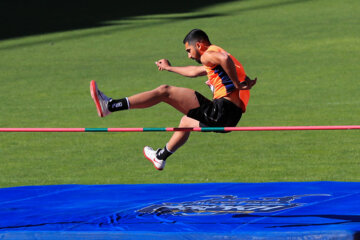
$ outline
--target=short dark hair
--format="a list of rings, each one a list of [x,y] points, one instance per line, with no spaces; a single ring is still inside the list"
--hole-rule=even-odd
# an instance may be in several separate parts
[[[193,29],[186,35],[183,41],[183,44],[187,43],[190,44],[194,44],[196,42],[204,42],[210,44],[211,44],[207,35],[205,32],[199,29]]]

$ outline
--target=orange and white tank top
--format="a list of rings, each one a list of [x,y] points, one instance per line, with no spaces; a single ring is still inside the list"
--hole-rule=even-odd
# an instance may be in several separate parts
[[[250,90],[240,90],[236,89],[233,83],[230,78],[224,70],[220,65],[208,66],[204,66],[207,72],[208,80],[206,83],[211,89],[213,93],[213,99],[218,99],[226,96],[231,98],[240,98],[242,104],[241,106],[244,113],[250,97]],[[234,57],[221,48],[215,45],[211,45],[206,51],[212,51],[221,52],[229,55],[234,63],[236,68],[238,79],[241,82],[245,81],[246,75],[245,71],[241,63]],[[235,91],[240,94],[235,94],[234,90]]]

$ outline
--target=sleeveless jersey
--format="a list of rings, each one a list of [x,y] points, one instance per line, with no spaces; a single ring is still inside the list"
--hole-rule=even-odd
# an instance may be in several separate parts
[[[244,113],[250,97],[250,90],[240,90],[236,89],[233,83],[230,78],[224,70],[220,65],[208,66],[204,66],[208,76],[208,80],[206,83],[211,89],[213,92],[213,98],[218,99],[227,96],[231,99],[240,97],[242,109]],[[206,51],[212,51],[221,52],[226,54],[230,56],[235,65],[238,79],[241,82],[245,81],[246,74],[242,65],[237,59],[218,46],[212,45]]]

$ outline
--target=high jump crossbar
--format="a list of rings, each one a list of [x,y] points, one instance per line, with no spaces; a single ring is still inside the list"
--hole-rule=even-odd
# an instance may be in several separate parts
[[[229,131],[292,131],[315,130],[360,130],[360,125],[344,125],[340,126],[275,126],[253,127],[205,127],[183,128],[175,127],[153,128],[0,128],[0,132],[174,132],[178,131],[189,132],[196,132]]]

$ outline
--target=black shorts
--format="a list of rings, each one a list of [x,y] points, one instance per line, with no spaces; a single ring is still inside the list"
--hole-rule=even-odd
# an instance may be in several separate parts
[[[197,98],[200,105],[198,108],[192,109],[188,112],[187,116],[194,119],[198,120],[200,123],[200,127],[235,127],[241,118],[242,114],[242,109],[238,107],[233,103],[225,98],[215,99],[212,101],[206,98],[198,92],[195,92]]]

